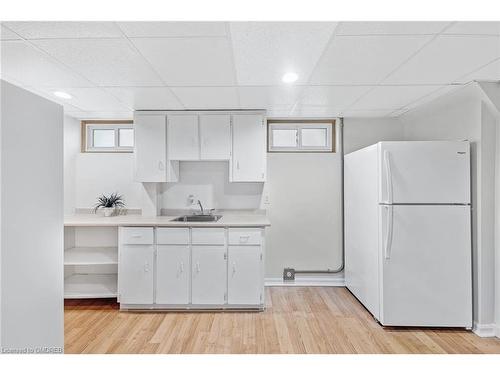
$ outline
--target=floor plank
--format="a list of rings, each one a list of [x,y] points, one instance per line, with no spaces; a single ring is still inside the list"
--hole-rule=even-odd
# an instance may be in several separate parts
[[[392,353],[500,353],[500,338],[480,338],[471,332],[460,329],[385,328],[379,325],[347,289],[338,287],[266,287],[267,309],[263,312],[121,312],[118,305],[114,299],[90,300],[66,300],[65,305],[65,353],[245,353]]]

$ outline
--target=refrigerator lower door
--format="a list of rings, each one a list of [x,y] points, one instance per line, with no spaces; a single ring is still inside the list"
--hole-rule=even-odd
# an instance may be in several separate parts
[[[472,327],[471,227],[469,206],[419,205],[402,205],[384,206],[379,207],[380,223],[380,242],[381,292],[380,320],[381,324],[389,326]]]

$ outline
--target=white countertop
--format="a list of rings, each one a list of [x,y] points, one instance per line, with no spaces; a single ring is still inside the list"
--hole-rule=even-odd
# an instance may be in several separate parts
[[[64,221],[64,225],[68,227],[77,226],[151,226],[178,227],[264,227],[272,225],[266,215],[262,214],[225,213],[219,221],[215,222],[176,222],[172,221],[176,216],[160,216],[150,217],[138,215],[123,215],[108,217],[92,214],[78,214],[65,216]]]

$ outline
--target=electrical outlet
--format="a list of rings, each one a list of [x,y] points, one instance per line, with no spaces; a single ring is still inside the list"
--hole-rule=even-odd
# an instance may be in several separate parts
[[[285,268],[283,272],[283,280],[286,281],[294,281],[295,279],[295,269],[291,268]]]

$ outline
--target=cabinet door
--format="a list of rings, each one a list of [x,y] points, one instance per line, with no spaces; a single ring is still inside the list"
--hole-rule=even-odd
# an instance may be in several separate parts
[[[167,119],[167,150],[169,160],[199,160],[199,145],[198,122],[198,115],[169,115]]]
[[[233,115],[232,148],[232,173],[231,182],[263,182],[266,178],[266,130],[263,115]]]
[[[122,245],[120,249],[119,260],[119,272],[120,302],[124,304],[153,304],[153,245]]]
[[[228,304],[260,304],[262,301],[262,290],[263,282],[261,246],[229,246],[228,269]]]
[[[158,245],[157,249],[156,278],[156,303],[161,304],[189,304],[190,269],[190,251],[189,246],[176,246]]]
[[[231,137],[230,130],[230,115],[200,115],[200,131],[201,147],[200,152],[202,160],[229,160],[230,156]]]
[[[166,182],[167,175],[166,174],[167,163],[166,158],[166,119],[164,115],[150,115],[136,114],[134,119],[135,149],[134,158],[135,156],[135,180],[141,182]]]
[[[226,279],[227,269],[226,250],[224,246],[192,246],[192,303],[197,304],[220,305],[225,303],[226,296],[227,278]]]

